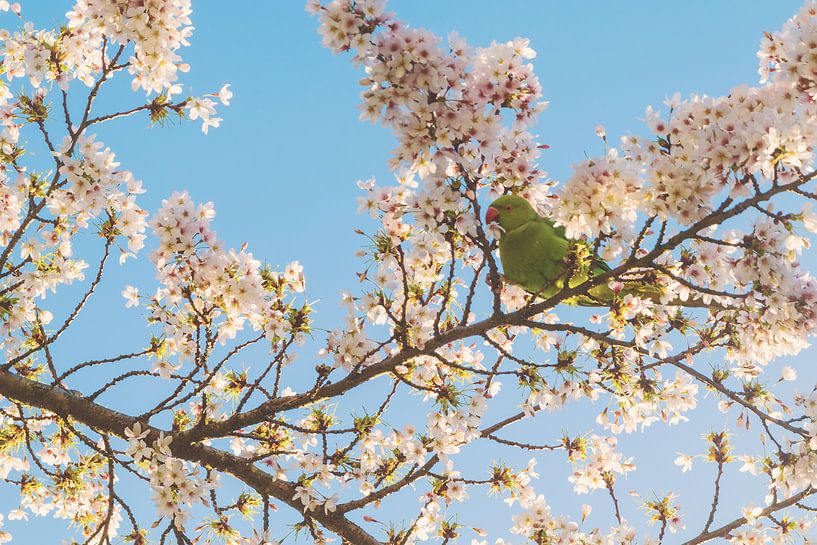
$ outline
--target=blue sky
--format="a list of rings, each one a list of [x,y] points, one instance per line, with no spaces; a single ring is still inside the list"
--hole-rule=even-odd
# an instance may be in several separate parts
[[[342,316],[337,303],[341,289],[355,289],[360,260],[353,255],[364,242],[353,230],[371,225],[368,219],[355,214],[356,180],[374,176],[387,185],[393,180],[386,166],[393,140],[385,128],[358,121],[359,72],[344,55],[335,56],[321,47],[315,24],[298,0],[267,2],[245,0],[227,3],[198,1],[194,5],[192,46],[181,53],[193,70],[183,79],[193,93],[212,92],[229,82],[235,94],[231,107],[221,109],[222,127],[202,136],[197,122],[150,128],[147,119],[139,116],[109,124],[99,134],[116,152],[122,164],[146,183],[142,205],[152,212],[173,189],[188,189],[196,200],[215,201],[217,232],[233,247],[248,241],[252,252],[279,266],[297,258],[306,269],[308,299],[318,301],[317,326],[333,328]],[[643,132],[641,119],[648,104],[656,105],[676,91],[722,95],[737,84],[757,82],[755,53],[762,31],[778,29],[797,9],[799,2],[750,0],[667,2],[575,2],[398,0],[389,3],[400,19],[443,35],[455,29],[474,46],[526,36],[539,54],[534,64],[550,106],[534,129],[551,148],[543,154],[542,165],[556,181],[567,178],[574,163],[603,151],[593,128],[604,123],[611,143],[627,132]],[[726,423],[707,400],[695,414],[699,423],[621,438],[621,450],[636,458],[639,470],[619,489],[631,521],[637,522],[639,513],[625,491],[679,491],[690,531],[701,528],[710,496],[712,468],[700,466],[690,479],[671,464],[674,451],[701,452],[700,435]],[[144,345],[140,316],[124,309],[119,292],[125,283],[152,287],[152,275],[146,255],[125,269],[115,268],[74,335],[57,349],[68,360],[132,350]],[[556,511],[576,517],[580,504],[592,500],[600,517],[592,523],[607,527],[605,498],[571,495],[563,455],[552,455],[554,463],[543,461],[541,488]],[[470,517],[499,536],[510,524],[510,512],[499,502],[476,501]],[[24,3],[24,15],[41,27],[58,25],[70,3],[50,0]],[[598,407],[577,409],[568,417],[553,415],[542,421],[543,437],[558,438],[563,428],[586,427],[587,417],[598,412]],[[139,104],[142,99],[124,84],[111,86],[97,103],[99,113]],[[50,537],[60,536],[59,525],[31,526],[9,523],[18,543],[30,543],[46,527]],[[738,505],[743,480],[734,471],[725,478],[725,489]],[[111,401],[124,409],[144,395],[135,385],[132,398]],[[783,364],[807,363],[813,351]],[[505,457],[482,447],[476,456]],[[301,356],[309,370],[313,352]],[[154,517],[148,504],[144,520]]]

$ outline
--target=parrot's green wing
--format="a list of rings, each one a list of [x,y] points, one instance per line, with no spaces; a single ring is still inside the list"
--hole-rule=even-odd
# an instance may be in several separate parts
[[[554,296],[568,284],[571,288],[578,286],[592,277],[607,273],[613,269],[600,259],[593,259],[592,263],[581,268],[569,268],[570,253],[580,245],[581,253],[588,255],[591,250],[587,243],[567,239],[563,228],[554,226],[550,220],[542,218],[527,222],[518,228],[505,232],[499,240],[499,251],[505,279],[544,299]],[[587,294],[571,297],[563,301],[567,304],[585,306],[606,306],[612,304],[617,296],[605,281],[587,290]],[[661,292],[659,287],[640,281],[625,282],[618,298],[630,294],[655,300],[660,300]],[[570,280],[565,282],[569,272]]]
[[[506,280],[542,298],[552,297],[564,288],[567,274],[571,273],[569,285],[574,287],[586,282],[589,276],[603,274],[611,270],[607,264],[600,260],[594,260],[591,267],[586,267],[582,270],[568,270],[568,263],[572,245],[585,243],[567,240],[563,227],[556,227],[549,219],[539,218],[528,222],[522,226],[504,233],[499,242],[500,256]],[[589,295],[573,297],[563,301],[568,304],[578,304],[584,306],[597,306],[609,303],[613,298],[613,293],[605,283],[591,289]]]
[[[526,222],[522,226],[504,233],[499,241],[500,258],[502,263],[504,276],[508,281],[544,298],[552,296],[562,288],[566,271],[566,259],[569,249],[569,241],[545,218]]]

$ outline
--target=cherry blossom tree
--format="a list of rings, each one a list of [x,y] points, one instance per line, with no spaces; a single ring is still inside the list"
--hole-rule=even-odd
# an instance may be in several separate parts
[[[152,215],[139,206],[142,184],[95,135],[96,127],[130,115],[197,120],[205,133],[221,123],[216,110],[232,98],[228,84],[208,96],[186,96],[179,78],[188,68],[179,54],[192,35],[190,0],[77,0],[60,29],[40,30],[25,21],[20,5],[0,2],[20,18],[17,30],[3,32],[0,108],[0,343],[6,359],[0,371],[0,471],[5,495],[19,494],[19,507],[4,515],[10,520],[49,515],[67,521],[84,543],[269,545],[290,542],[409,545],[425,542],[491,544],[615,544],[677,542],[670,534],[685,529],[686,545],[724,539],[736,544],[797,542],[812,532],[817,488],[817,390],[791,395],[780,385],[797,377],[793,367],[773,375],[771,362],[802,351],[817,328],[817,281],[798,261],[817,225],[813,142],[817,124],[817,5],[809,2],[784,27],[760,40],[760,84],[735,88],[725,97],[675,95],[661,112],[648,107],[643,136],[625,136],[602,156],[582,161],[562,184],[550,181],[536,163],[543,145],[529,131],[545,107],[527,39],[474,48],[454,32],[445,39],[401,23],[380,0],[309,1],[325,47],[348,56],[362,70],[361,118],[386,125],[399,142],[390,161],[396,185],[360,180],[359,209],[377,223],[360,252],[359,284],[341,297],[347,318],[325,334],[317,329],[298,262],[275,271],[248,250],[227,248],[214,232],[214,207],[173,192]],[[592,252],[571,252],[572,267],[603,258],[611,270],[544,300],[503,281],[495,247],[502,230],[483,220],[489,202],[503,193],[520,194]],[[700,402],[738,419],[742,430],[714,431],[694,450],[673,460],[682,472],[701,462],[711,465],[716,478],[700,495],[710,506],[706,520],[687,519],[675,494],[640,498],[641,511],[621,503],[621,479],[648,461],[618,449],[618,436],[682,422]],[[67,336],[115,260],[124,268],[146,244],[157,276],[123,285],[124,304],[145,317],[143,349],[80,362],[59,360],[52,349]],[[661,300],[622,296],[611,305],[575,312],[563,303],[593,287],[634,277],[661,287]],[[565,514],[536,471],[540,456],[562,456],[572,490],[592,501],[579,512]],[[489,492],[505,500],[506,535],[487,535],[467,509],[469,498]],[[167,395],[134,414],[120,413],[99,398],[127,390],[136,376]],[[94,98],[116,77],[129,79],[138,105],[111,112],[96,111]],[[727,500],[720,479],[729,471],[747,472],[767,490],[764,498]],[[544,423],[582,402],[593,402],[594,421],[556,437]],[[531,455],[525,465],[479,460],[481,474],[462,468],[479,444]],[[131,495],[151,497],[155,511],[136,509]],[[294,358],[309,336],[323,349]],[[311,384],[300,392],[286,386],[295,375]],[[95,234],[98,257],[77,237]],[[713,369],[698,363],[706,353],[723,362]],[[615,514],[609,521],[592,508],[604,502]],[[35,144],[48,148],[46,159],[25,152]],[[384,505],[396,505],[401,517],[384,519]],[[245,353],[254,357],[247,369],[235,362]],[[510,437],[512,429],[525,429],[525,442]],[[93,390],[80,376],[101,377]],[[68,306],[60,294],[79,294]]]

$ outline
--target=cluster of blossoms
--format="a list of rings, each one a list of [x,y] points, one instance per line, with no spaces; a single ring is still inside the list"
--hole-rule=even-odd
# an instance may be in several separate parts
[[[487,408],[486,397],[481,393],[476,393],[470,399],[467,405],[458,410],[444,414],[439,412],[430,414],[428,418],[427,435],[430,440],[429,448],[442,455],[457,454],[462,446],[480,437],[480,431],[478,427],[481,418]]]
[[[630,245],[636,223],[635,209],[644,211],[671,226],[675,221],[681,227],[700,221],[735,199],[771,190],[779,184],[797,183],[798,177],[810,171],[814,157],[811,142],[817,137],[814,113],[798,101],[797,96],[786,82],[774,81],[760,88],[738,87],[727,97],[716,98],[697,96],[683,102],[676,98],[668,101],[673,114],[666,122],[655,112],[648,110],[648,124],[656,139],[623,138],[623,151],[615,160],[632,163],[631,170],[607,168],[604,161],[587,168],[611,172],[632,172],[619,183],[611,185],[602,177],[576,174],[564,187],[555,206],[562,221],[578,235],[611,237],[601,255],[608,257],[619,254]],[[816,286],[808,273],[800,269],[798,255],[810,243],[795,231],[805,215],[757,208],[762,213],[750,233],[712,228],[704,235],[693,235],[695,251],[680,256],[666,252],[657,260],[672,277],[662,279],[666,291],[686,300],[690,286],[712,290],[698,299],[740,306],[733,319],[742,325],[733,337],[729,355],[744,365],[763,364],[778,356],[795,354],[805,346],[815,324],[810,302],[817,298]],[[617,218],[614,230],[604,226],[605,217]],[[728,295],[730,286],[736,289],[739,299],[717,296]],[[722,206],[714,202],[718,196],[729,197]],[[664,227],[669,235],[673,227]]]
[[[73,78],[83,81],[90,86],[94,81],[92,73],[101,69],[101,53],[98,46],[86,51],[82,38],[75,40],[68,39],[64,45],[60,44],[59,35],[56,31],[37,30],[29,23],[3,41],[2,49],[0,49],[6,69],[5,74],[8,79],[28,77],[32,86],[39,88],[45,83],[56,81],[63,89],[67,89],[68,81]],[[76,56],[66,56],[66,62],[62,65],[55,62],[53,52],[77,52]],[[0,94],[5,102],[13,96],[4,82],[0,87]]]
[[[169,96],[181,92],[181,86],[176,83],[179,72],[187,72],[189,68],[177,53],[180,48],[187,45],[193,29],[189,16],[192,12],[190,0],[79,0],[67,15],[68,21],[68,33],[66,38],[72,47],[65,48],[75,53],[68,63],[68,69],[86,75],[87,66],[101,61],[102,44],[107,39],[113,44],[125,45],[131,41],[135,46],[129,61],[128,71],[133,75],[132,86],[134,90],[141,88],[148,93],[164,93]],[[75,79],[83,79],[75,75]]]
[[[96,83],[95,75],[107,65],[120,61],[121,52],[114,45],[124,47],[130,43],[134,44],[133,53],[127,63],[114,68],[126,67],[134,77],[132,84],[133,89],[142,88],[148,93],[172,95],[181,92],[181,86],[176,83],[179,72],[185,72],[190,68],[180,60],[177,50],[186,45],[193,30],[189,17],[191,10],[190,0],[79,0],[67,15],[68,23],[60,32],[35,30],[31,23],[5,40],[1,52],[4,58],[5,74],[10,79],[28,76],[35,88],[46,82],[56,81],[63,90],[67,90],[70,80],[78,80],[90,87]]]
[[[168,370],[176,370],[166,359],[176,355],[180,362],[195,360],[198,345],[197,338],[198,328],[205,325],[211,330],[213,339],[225,344],[247,325],[263,334],[274,348],[290,336],[300,343],[308,329],[308,306],[298,309],[286,300],[289,294],[305,291],[305,283],[302,268],[297,262],[290,263],[283,272],[273,271],[244,250],[225,249],[209,225],[215,213],[212,203],[196,205],[185,191],[162,201],[162,206],[149,223],[160,244],[150,255],[156,266],[161,286],[153,296],[143,301],[150,312],[151,321],[163,327],[163,341],[156,367]],[[123,294],[128,300],[129,307],[139,303],[138,290],[129,287]]]
[[[143,246],[147,224],[144,212],[136,202],[136,195],[142,193],[141,182],[135,180],[130,172],[117,169],[114,153],[92,137],[76,139],[66,138],[57,156],[60,166],[58,176],[50,180],[21,170],[11,182],[3,173],[0,188],[9,207],[3,211],[5,227],[3,237],[8,243],[12,237],[19,236],[19,255],[19,260],[13,269],[19,273],[13,277],[4,279],[8,318],[3,322],[1,344],[6,350],[7,358],[12,360],[26,348],[26,337],[16,335],[26,323],[48,324],[53,317],[48,310],[38,309],[34,301],[57,289],[61,285],[83,280],[87,263],[83,260],[73,258],[73,236],[95,223],[99,235],[112,245],[123,239],[125,245],[121,248],[120,263],[132,256]],[[21,236],[14,231],[30,220],[31,209],[24,210],[22,204],[28,202],[29,196],[42,191],[48,195],[36,208],[48,210],[53,219],[36,232]]]
[[[369,358],[377,352],[378,346],[366,334],[364,321],[357,319],[356,314],[361,308],[350,295],[343,296],[343,302],[347,309],[346,322],[346,328],[341,331],[333,331],[328,335],[326,349],[320,352],[333,354],[333,367],[351,370],[354,366],[365,365],[369,362]],[[385,308],[371,296],[363,300],[367,314],[377,324],[386,323]]]
[[[371,252],[376,262],[376,271],[368,276],[376,288],[353,303],[352,311],[361,311],[375,324],[384,324],[389,316],[405,316],[410,328],[405,332],[413,345],[422,346],[433,336],[436,310],[431,301],[422,301],[412,295],[411,290],[427,290],[438,284],[445,276],[444,265],[463,252],[476,256],[476,251],[464,240],[475,235],[477,222],[474,213],[470,212],[467,197],[438,178],[428,177],[419,188],[412,175],[407,175],[396,188],[374,186],[374,180],[358,183],[367,193],[359,199],[359,209],[380,216],[383,228],[374,238]],[[456,281],[452,279],[451,289],[446,291],[450,303],[457,300]],[[449,173],[457,170],[449,163]],[[400,280],[405,270],[405,282]]]
[[[617,441],[612,437],[603,438],[595,435],[588,438],[585,458],[581,466],[576,468],[569,479],[574,487],[574,491],[578,494],[587,493],[594,490],[605,488],[614,480],[616,474],[623,475],[635,470],[635,466],[631,458],[625,459],[622,454],[616,451]]]
[[[444,472],[435,484],[435,492],[426,494],[420,497],[423,507],[412,530],[407,537],[407,543],[413,545],[419,542],[425,542],[435,535],[446,535],[447,532],[456,531],[457,526],[446,522],[446,507],[454,501],[461,502],[468,498],[467,488],[459,472],[453,469],[453,461],[449,459],[445,465]],[[525,468],[515,472],[503,465],[493,465],[491,480],[491,492],[497,492],[504,489],[510,494],[505,501],[511,505],[518,501],[523,509],[536,510],[535,506],[541,496],[537,498],[531,480],[540,477],[535,470],[536,460],[532,458]],[[514,518],[515,527],[510,531],[516,533],[530,534],[531,527],[530,520],[524,514]],[[500,538],[496,540],[495,545],[510,545],[504,540]],[[483,536],[487,533],[480,528],[472,528],[479,535]],[[488,542],[473,540],[472,544],[479,545]],[[531,535],[532,540],[536,537]]]
[[[738,314],[735,321],[740,325],[735,332],[736,347],[732,357],[740,362],[743,368],[756,368],[751,364],[765,364],[777,357],[796,354],[809,345],[807,338],[817,332],[817,314],[814,306],[817,301],[817,280],[800,267],[799,255],[809,239],[791,233],[792,222],[775,221],[769,218],[763,218],[755,223],[752,235],[752,244],[735,258],[733,271],[738,285],[751,285],[753,289],[747,297],[745,310]]]
[[[781,30],[773,33],[765,33],[758,52],[760,63],[759,71],[762,84],[769,80],[781,83],[802,93],[806,99],[806,103],[812,103],[817,96],[817,79],[815,79],[815,67],[817,67],[817,54],[814,47],[814,41],[817,36],[817,28],[815,24],[817,9],[813,2],[805,2],[798,14],[787,21]]]
[[[658,112],[648,109],[646,122],[658,141],[628,137],[622,140],[625,154],[645,167],[648,176],[644,198],[649,212],[687,224],[702,218],[714,210],[712,199],[726,189],[734,197],[749,195],[760,176],[783,181],[808,168],[814,159],[810,143],[815,135],[813,112],[803,107],[792,90],[783,84],[776,83],[761,87],[739,86],[726,97],[694,96],[684,102],[674,98],[667,101],[672,113],[668,122]]]
[[[629,383],[622,386],[616,394],[618,409],[612,411],[604,410],[597,418],[597,422],[614,433],[631,433],[649,426],[661,420],[671,426],[689,419],[683,414],[696,408],[698,387],[687,374],[678,372],[673,380],[665,380],[660,385],[656,384],[655,390],[648,393],[635,384]]]
[[[141,181],[135,179],[129,171],[118,169],[119,164],[115,160],[115,155],[93,136],[79,138],[75,143],[72,138],[66,137],[58,157],[62,163],[59,172],[65,181],[49,195],[47,202],[49,212],[60,221],[62,244],[60,250],[70,255],[70,237],[80,229],[88,227],[89,222],[98,219],[103,212],[107,215],[101,229],[103,236],[122,236],[126,238],[127,251],[123,250],[120,257],[120,264],[144,247],[147,213],[136,204],[136,195],[144,193]],[[34,259],[39,258],[43,246],[33,240],[28,250]]]
[[[572,175],[560,188],[559,202],[554,211],[553,219],[565,226],[568,238],[593,237],[618,233],[624,239],[630,239],[642,198],[642,182],[638,172],[630,162],[618,156],[617,150],[611,149],[607,156],[597,159],[586,161],[576,166]]]
[[[24,179],[19,181],[24,183],[9,183],[7,174],[3,173],[0,184],[0,213],[0,241],[6,247],[9,242],[9,238],[16,229],[20,226],[22,205],[21,199],[25,197],[26,184]]]
[[[539,495],[523,504],[525,511],[513,516],[514,525],[511,529],[511,533],[524,535],[532,540],[543,540],[547,539],[567,543],[588,543],[599,542],[599,529],[594,529],[587,535],[579,531],[579,525],[562,516],[554,516],[543,495]]]
[[[747,519],[752,521],[751,527],[738,529],[729,537],[729,543],[736,545],[753,545],[760,543],[780,544],[790,542],[793,531],[803,535],[808,535],[809,530],[813,527],[813,523],[807,519],[802,519],[795,521],[786,520],[788,524],[782,527],[778,526],[768,526],[761,521],[747,517]]]
[[[500,186],[526,188],[544,175],[536,166],[538,150],[531,134],[526,131],[546,105],[541,99],[541,87],[528,61],[536,55],[526,41],[521,39],[474,49],[455,33],[449,35],[449,48],[442,47],[439,38],[426,30],[409,28],[383,11],[385,3],[378,0],[353,2],[338,0],[325,5],[310,1],[307,9],[317,15],[324,44],[334,51],[354,50],[356,62],[364,64],[366,75],[361,118],[382,122],[394,130],[399,142],[392,164],[396,168],[402,166],[426,179],[427,174],[443,177],[450,163],[470,170],[482,162],[481,170]],[[514,120],[510,128],[502,124],[499,112],[508,112]]]
[[[786,449],[787,457],[783,464],[772,469],[771,474],[769,498],[776,494],[788,498],[805,489],[817,485],[817,391],[813,391],[809,396],[799,395],[796,400],[797,404],[803,407],[805,420],[801,437],[794,441],[788,442]],[[755,470],[753,462],[751,469]]]
[[[0,477],[20,486],[20,502],[18,507],[9,512],[8,521],[28,520],[29,514],[36,516],[51,516],[70,522],[80,528],[84,538],[90,545],[100,545],[117,535],[123,515],[120,505],[109,503],[108,492],[113,476],[104,457],[96,452],[78,453],[76,440],[68,426],[55,415],[43,411],[30,420],[15,406],[4,408],[0,418],[0,435],[4,440],[0,454]],[[9,532],[0,532],[0,542],[4,543],[13,540]],[[41,477],[32,473],[32,466],[43,470]],[[27,453],[14,453],[25,445]],[[101,450],[105,445],[100,441],[97,447]]]
[[[160,112],[170,105],[170,98],[181,93],[184,87],[178,82],[179,72],[187,72],[189,67],[177,53],[180,48],[189,44],[188,39],[192,33],[190,0],[80,0],[67,15],[69,24],[59,32],[36,30],[30,23],[4,41],[0,53],[3,57],[7,79],[28,77],[33,87],[40,88],[53,80],[66,92],[72,79],[91,87],[97,84],[99,74],[107,75],[125,68],[133,75],[132,90],[143,89],[148,95],[155,94],[154,109]],[[191,120],[201,119],[203,132],[220,125],[221,119],[216,116],[216,102],[206,96],[187,98],[173,108],[178,115],[184,109]],[[224,105],[228,105],[232,94],[227,85],[216,95]],[[7,86],[0,82],[0,103],[5,104],[12,96]],[[121,54],[133,43],[132,55],[126,61]]]
[[[153,492],[153,500],[161,517],[168,517],[178,529],[182,529],[194,505],[199,504],[206,504],[209,493],[218,483],[211,478],[200,478],[201,469],[171,456],[170,446],[173,438],[160,433],[149,446],[145,439],[150,434],[150,429],[142,429],[141,424],[137,423],[132,427],[125,429],[125,435],[128,440],[128,446],[125,452],[150,479],[150,486]]]
[[[583,505],[581,516],[581,525],[564,516],[554,515],[543,495],[533,495],[520,501],[524,511],[513,516],[513,525],[509,531],[513,534],[522,535],[531,543],[568,543],[580,545],[634,545],[639,542],[645,545],[659,545],[660,539],[646,535],[639,541],[636,529],[624,520],[619,520],[617,525],[612,526],[606,534],[598,528],[586,529],[582,525],[592,511],[592,507],[587,504]],[[668,522],[671,531],[675,532],[680,524],[680,519]],[[511,545],[502,538],[495,540],[494,545]],[[487,545],[487,541],[473,540],[472,545]]]
[[[544,379],[532,389],[523,407],[527,414],[533,415],[535,411],[542,410],[552,412],[562,409],[567,403],[583,398],[594,400],[598,398],[598,392],[596,388],[598,381],[598,374],[590,373],[586,381],[564,380],[559,385],[551,385],[549,381]]]
[[[217,111],[216,106],[217,104],[215,100],[205,97],[193,97],[184,102],[184,106],[191,120],[201,119],[202,123],[202,132],[208,135],[209,128],[212,127],[216,128],[220,126],[222,119],[216,116]],[[233,94],[228,83],[222,87],[218,94],[214,95],[225,106],[229,105],[231,99]]]

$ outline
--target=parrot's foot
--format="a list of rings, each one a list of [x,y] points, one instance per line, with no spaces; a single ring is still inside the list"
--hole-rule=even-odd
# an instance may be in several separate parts
[[[500,294],[504,285],[507,281],[504,275],[499,272],[496,277],[497,281],[495,282],[492,281],[492,275],[489,273],[485,278],[485,283],[490,287],[492,292],[496,294]]]

